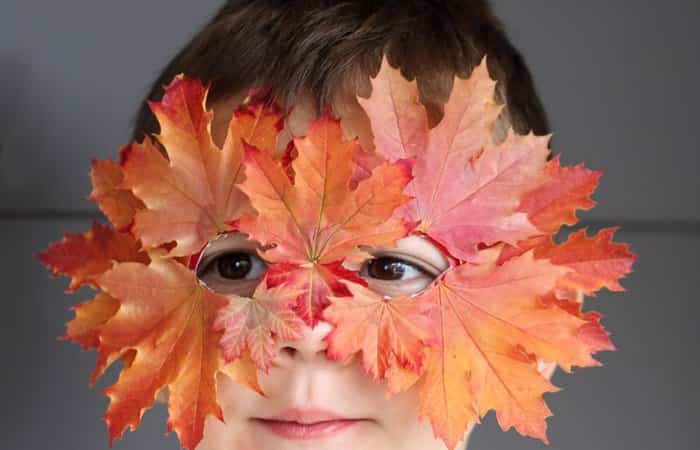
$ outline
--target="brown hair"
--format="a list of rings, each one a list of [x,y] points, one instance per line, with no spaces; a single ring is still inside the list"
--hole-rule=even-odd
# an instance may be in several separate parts
[[[315,98],[317,111],[326,103],[332,104],[338,94],[370,94],[369,78],[377,73],[384,52],[391,65],[400,67],[404,76],[410,79],[417,78],[422,102],[439,109],[449,96],[454,75],[467,77],[486,53],[490,73],[497,81],[496,101],[508,103],[502,116],[519,134],[531,130],[538,134],[549,133],[548,121],[523,58],[510,42],[486,0],[302,0],[228,0],[213,18],[167,65],[152,86],[147,98],[157,102],[162,96],[164,86],[179,72],[211,84],[208,102],[225,98],[249,87],[265,87],[271,90],[273,99],[285,105],[293,104],[296,97],[306,90]],[[158,132],[158,123],[144,101],[135,119],[132,140],[142,140],[144,135]]]

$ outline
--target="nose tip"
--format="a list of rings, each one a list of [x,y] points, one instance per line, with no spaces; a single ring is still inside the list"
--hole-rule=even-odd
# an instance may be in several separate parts
[[[325,357],[325,353],[327,346],[325,339],[326,335],[332,330],[332,325],[320,320],[313,329],[306,325],[302,328],[301,338],[297,340],[283,340],[278,343],[277,359],[280,364],[292,361],[310,361],[320,357]]]

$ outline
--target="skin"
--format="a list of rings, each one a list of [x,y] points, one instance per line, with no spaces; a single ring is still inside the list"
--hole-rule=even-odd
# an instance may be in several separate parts
[[[265,397],[235,383],[220,373],[217,379],[217,399],[223,410],[224,424],[210,417],[206,424],[204,438],[197,450],[227,450],[231,449],[280,450],[325,449],[351,448],[357,450],[446,450],[444,443],[435,438],[429,423],[417,420],[418,394],[419,386],[389,399],[385,396],[385,388],[365,373],[356,359],[346,366],[325,356],[326,343],[324,339],[333,326],[321,321],[314,329],[305,326],[302,340],[278,342],[278,354],[269,373],[258,372],[261,387],[269,395]],[[278,437],[251,419],[274,415],[289,408],[320,408],[348,418],[363,418],[361,422],[329,437],[306,440],[294,440]],[[366,149],[373,149],[370,121],[354,97],[348,96],[332,104],[332,114],[340,118],[345,137],[349,139],[356,136]],[[282,151],[293,135],[304,135],[308,122],[316,117],[310,96],[302,96],[286,119],[283,132],[277,144],[278,151]],[[401,241],[392,252],[413,257],[443,270],[447,267],[447,261],[439,250],[421,238],[410,237]],[[222,146],[232,111],[245,97],[245,91],[210,105],[215,113],[211,130],[215,143]],[[545,376],[550,377],[557,366],[540,363],[540,369]],[[439,116],[438,109],[428,107],[429,123],[435,124]],[[464,442],[457,448],[464,448],[472,430],[471,426],[465,433]]]

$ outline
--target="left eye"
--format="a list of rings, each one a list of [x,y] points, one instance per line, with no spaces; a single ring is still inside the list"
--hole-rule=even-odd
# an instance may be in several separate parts
[[[207,257],[200,262],[197,277],[211,289],[217,292],[227,294],[234,294],[242,296],[248,296],[252,295],[257,285],[267,268],[267,264],[254,252],[240,251],[227,251]]]
[[[368,282],[368,287],[378,293],[388,297],[414,294],[420,292],[432,282],[439,274],[435,269],[427,267],[427,264],[422,264],[397,256],[385,255],[376,257],[366,262],[360,270],[360,275]]]

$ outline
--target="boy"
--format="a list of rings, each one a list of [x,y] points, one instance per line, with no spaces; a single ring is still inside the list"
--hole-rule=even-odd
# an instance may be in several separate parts
[[[409,79],[417,78],[422,103],[426,106],[431,127],[438,123],[455,75],[466,78],[487,53],[490,75],[497,80],[496,101],[506,104],[493,132],[497,141],[509,126],[522,135],[531,130],[540,135],[549,133],[548,122],[526,65],[505,34],[486,0],[319,1],[228,1],[208,24],[178,53],[157,78],[147,98],[156,102],[163,96],[163,88],[178,72],[212,85],[207,101],[214,114],[211,132],[217,145],[222,146],[231,114],[253,86],[261,88],[290,112],[276,149],[283,150],[292,136],[304,135],[308,121],[316,117],[327,103],[333,115],[340,118],[347,139],[356,136],[365,150],[374,148],[369,120],[355,96],[368,97],[371,89],[369,80],[377,71],[383,54]],[[357,365],[347,368],[326,359],[324,337],[331,329],[323,322],[313,329],[307,328],[303,339],[281,344],[277,370],[261,377],[261,384],[269,397],[264,399],[223,377],[219,379],[218,400],[224,411],[225,424],[209,418],[200,449],[237,448],[263,450],[269,448],[335,448],[339,441],[312,440],[333,435],[336,430],[314,429],[331,422],[337,430],[347,420],[356,423],[346,447],[366,450],[390,448],[413,449],[445,449],[444,444],[434,437],[428,423],[415,421],[415,392],[385,400],[382,389],[360,371]],[[132,139],[141,141],[145,135],[158,133],[157,121],[145,101],[136,118]],[[425,243],[415,242],[402,250],[423,259],[441,260],[439,250]],[[291,422],[313,422],[304,428],[305,438],[301,440]],[[251,423],[272,431],[272,439]],[[549,377],[554,364],[541,369]]]

